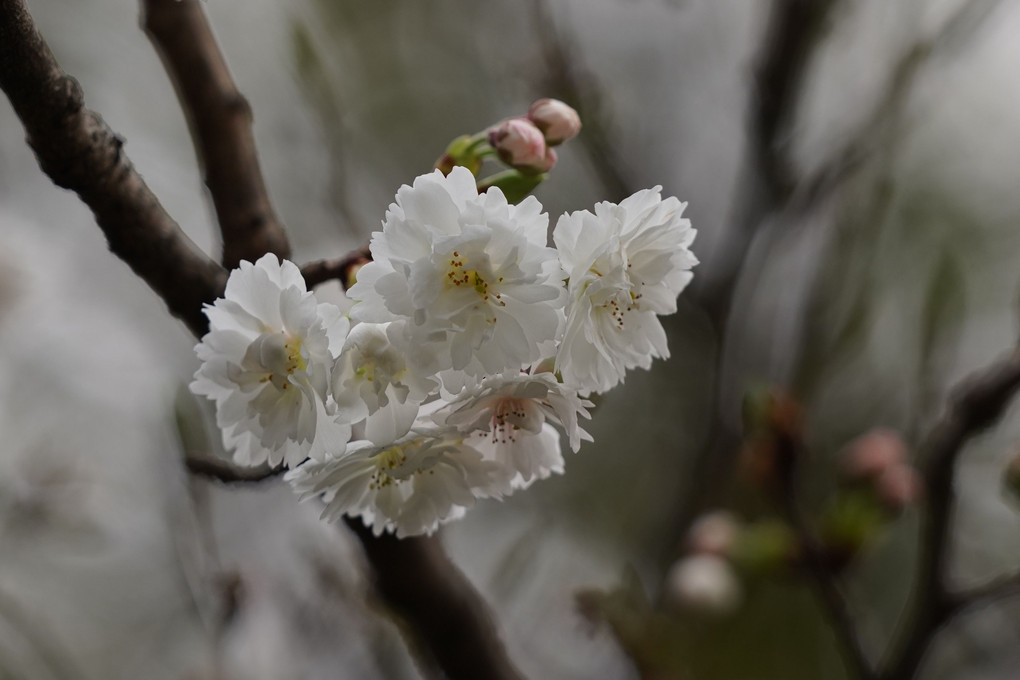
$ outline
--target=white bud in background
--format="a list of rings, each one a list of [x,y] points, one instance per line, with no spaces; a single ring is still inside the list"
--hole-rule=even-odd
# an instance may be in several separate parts
[[[667,600],[677,608],[702,613],[723,616],[736,610],[742,599],[742,590],[741,585],[732,567],[726,559],[712,555],[698,555],[684,558],[675,563],[668,572],[665,585]]]

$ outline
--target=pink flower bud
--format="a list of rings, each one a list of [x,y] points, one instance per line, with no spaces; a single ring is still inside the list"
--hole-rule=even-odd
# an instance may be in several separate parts
[[[502,160],[509,165],[542,171],[547,165],[551,167],[548,160],[546,143],[540,130],[530,121],[524,118],[516,118],[503,121],[489,130],[488,141],[497,152]]]
[[[560,100],[546,98],[538,100],[531,105],[527,116],[543,133],[547,144],[554,146],[562,143],[576,136],[581,128],[581,122],[577,111]]]
[[[532,166],[532,169],[542,173],[549,172],[555,165],[558,159],[556,152],[551,148],[547,148],[545,156],[542,162]]]
[[[903,464],[907,457],[907,447],[898,433],[888,429],[875,429],[859,437],[849,444],[843,453],[840,468],[842,474],[848,479],[859,481],[877,479],[892,467]]]
[[[916,502],[922,495],[924,486],[921,477],[913,467],[903,464],[896,464],[886,469],[875,481],[875,489],[880,500],[892,513],[898,513]]]
[[[734,544],[740,531],[739,521],[732,513],[720,510],[702,516],[693,523],[687,535],[687,547],[690,553],[697,554],[711,554],[719,556],[726,556]]]
[[[915,469],[908,465],[894,465],[886,470],[875,481],[875,489],[878,494],[878,500],[893,513],[900,513],[916,503],[924,491],[924,483]]]

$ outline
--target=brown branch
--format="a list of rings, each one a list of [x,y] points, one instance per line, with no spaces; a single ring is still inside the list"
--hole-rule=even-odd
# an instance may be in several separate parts
[[[34,25],[23,0],[0,0],[0,86],[10,99],[42,167],[57,185],[74,190],[91,209],[110,243],[110,248],[159,294],[173,314],[182,319],[197,336],[208,328],[201,306],[222,294],[227,272],[196,248],[167,214],[122,152],[122,142],[95,113],[84,108],[81,87],[62,71]],[[502,648],[483,600],[447,559],[434,539],[399,540],[387,536],[376,538],[359,526],[352,526],[364,546],[382,598],[403,615],[451,678],[520,678]],[[194,463],[202,474],[214,474],[227,481],[241,481],[221,467]]]
[[[772,417],[777,419],[772,426],[774,430],[771,434],[774,465],[774,502],[797,536],[800,562],[816,591],[824,614],[829,619],[845,662],[859,680],[877,680],[878,676],[863,646],[847,602],[841,590],[836,573],[831,567],[824,550],[798,501],[801,464],[808,456],[802,441],[798,415],[790,419],[790,415],[799,412],[785,407],[775,411]],[[794,427],[789,426],[790,422],[799,422]]]
[[[123,152],[123,140],[110,129],[98,114],[86,108],[80,85],[63,71],[34,25],[23,0],[0,0],[0,85],[26,129],[27,140],[44,172],[59,186],[74,191],[90,207],[112,250],[167,303],[169,310],[199,336],[207,326],[201,304],[213,302],[225,284],[226,272],[197,248],[170,217]]]
[[[905,680],[914,676],[934,636],[966,603],[951,593],[947,571],[955,498],[954,481],[956,466],[965,444],[973,437],[998,421],[1020,386],[1020,348],[965,380],[952,394],[947,409],[933,429],[923,449],[922,471],[925,479],[927,507],[922,520],[919,571],[914,587],[914,603],[913,612],[902,641],[881,675],[882,680]]]
[[[186,468],[190,473],[227,484],[252,484],[279,477],[286,472],[286,468],[282,466],[276,468],[265,465],[252,468],[245,468],[234,465],[230,462],[209,457],[202,457],[187,455],[184,459]]]
[[[840,588],[835,575],[827,564],[823,550],[797,503],[795,496],[792,492],[787,494],[784,504],[785,515],[797,535],[803,564],[807,570],[816,589],[824,610],[836,634],[845,662],[854,669],[859,680],[877,680],[877,675],[864,649],[854,621],[845,598]]]
[[[182,107],[186,114],[199,161],[214,204],[223,240],[223,265],[232,269],[242,260],[254,261],[267,252],[272,252],[283,258],[289,257],[290,249],[285,231],[274,212],[260,171],[257,152],[251,130],[252,112],[247,101],[236,88],[199,1],[195,0],[143,0],[143,28],[157,49],[174,84]]]
[[[1020,570],[994,579],[984,584],[949,594],[950,605],[954,611],[970,610],[1012,597],[1020,595]]]
[[[346,526],[361,539],[367,558],[373,566],[374,587],[384,602],[408,624],[414,635],[451,680],[521,680],[522,676],[507,655],[485,603],[460,571],[452,564],[435,539],[421,537],[400,539],[388,534],[376,537],[358,518],[345,518]]]
[[[329,260],[322,260],[309,263],[303,266],[301,272],[309,289],[331,280],[338,280],[344,288],[347,288],[352,274],[357,268],[371,260],[371,253],[367,246],[351,252],[340,258]]]

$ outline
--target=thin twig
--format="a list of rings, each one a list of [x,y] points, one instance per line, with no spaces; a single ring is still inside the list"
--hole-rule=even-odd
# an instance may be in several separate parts
[[[248,102],[237,89],[213,35],[201,4],[198,0],[143,0],[143,27],[159,53],[174,84],[190,127],[196,150],[215,208],[223,240],[223,265],[234,269],[241,260],[253,261],[267,252],[273,252],[282,258],[289,257],[290,250],[286,234],[271,205],[259,166],[258,156],[251,129],[252,113]]]
[[[110,129],[98,114],[86,108],[79,83],[63,72],[35,26],[23,0],[0,0],[0,85],[26,129],[27,139],[45,173],[59,186],[74,191],[90,207],[112,250],[165,301],[170,311],[199,336],[207,326],[201,305],[213,302],[225,285],[226,271],[200,251],[170,217],[123,152],[123,140]]]
[[[797,503],[793,493],[789,493],[784,504],[785,513],[798,538],[803,565],[807,570],[822,602],[823,608],[835,631],[842,650],[844,659],[855,671],[859,680],[877,680],[877,675],[864,649],[854,621],[845,598],[839,586],[835,575],[826,563],[823,550]]]
[[[1008,598],[1015,597],[1020,594],[1020,570],[991,580],[984,584],[950,594],[949,598],[951,605],[955,611],[971,610]]]
[[[286,467],[272,467],[265,465],[252,468],[243,468],[226,461],[211,458],[188,455],[185,459],[185,465],[190,473],[228,484],[252,484],[279,477],[286,472]]]
[[[371,261],[371,253],[367,246],[351,252],[340,258],[329,260],[322,260],[309,263],[303,266],[301,272],[309,289],[331,280],[338,280],[345,289],[348,285],[352,274],[357,268]]]
[[[799,504],[799,481],[802,461],[807,457],[800,436],[800,426],[787,431],[778,428],[774,434],[777,485],[774,496],[776,504],[796,534],[800,551],[800,560],[817,592],[824,612],[833,627],[841,653],[848,667],[852,668],[858,680],[877,680],[877,674],[863,646],[847,602],[840,588],[836,574],[827,563],[823,548]]]

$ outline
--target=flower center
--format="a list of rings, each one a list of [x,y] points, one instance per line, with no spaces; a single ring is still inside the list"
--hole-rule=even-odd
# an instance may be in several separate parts
[[[477,294],[483,301],[495,303],[500,306],[505,306],[500,293],[490,291],[490,281],[486,279],[485,275],[476,269],[469,269],[465,267],[465,258],[457,251],[453,251],[449,261],[446,276],[447,285],[456,288],[470,287],[474,289]],[[504,280],[499,276],[495,283],[500,283]]]
[[[490,422],[490,434],[492,443],[516,443],[516,434],[520,429],[527,417],[527,413],[524,399],[504,398],[497,402],[493,410]]]
[[[397,445],[384,450],[375,456],[376,469],[372,473],[369,484],[369,490],[378,490],[405,481],[401,478],[391,476],[391,472],[405,463],[407,459],[403,446]]]
[[[599,306],[602,310],[609,313],[611,323],[617,330],[622,331],[625,329],[625,315],[629,312],[638,310],[640,305],[639,301],[642,296],[641,294],[636,294],[631,290],[624,291],[620,290],[603,301]]]
[[[263,333],[249,346],[242,364],[246,370],[263,374],[259,382],[272,382],[277,388],[286,390],[289,382],[288,378],[296,372],[307,370],[307,362],[302,353],[302,341],[300,337],[291,336],[283,332]]]

